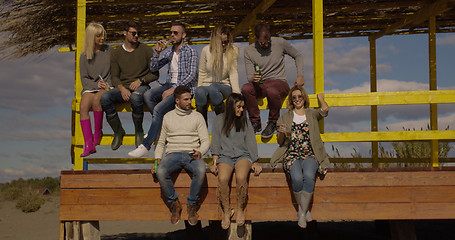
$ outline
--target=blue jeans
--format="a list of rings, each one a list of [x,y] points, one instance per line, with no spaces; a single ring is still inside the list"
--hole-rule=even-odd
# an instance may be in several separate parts
[[[207,105],[208,100],[208,96],[210,98],[211,102],[214,106],[219,104],[231,94],[232,90],[233,89],[229,86],[224,84],[214,83],[209,86],[200,86],[196,88],[195,95],[195,102],[197,106],[200,106]]]
[[[155,87],[151,89],[144,93],[144,100],[152,116],[152,121],[147,136],[144,140],[142,144],[149,150],[150,150],[152,144],[155,140],[159,131],[160,131],[164,115],[175,108],[175,103],[173,94],[169,96],[162,100],[162,93],[172,87],[171,84],[166,84],[161,86]]]
[[[297,159],[291,166],[290,170],[290,174],[292,182],[292,187],[294,192],[299,192],[303,190],[309,193],[313,193],[315,184],[315,175],[318,168],[318,162],[314,158],[308,157],[305,159]]]
[[[157,169],[157,176],[162,190],[169,203],[178,200],[178,195],[175,190],[174,185],[171,179],[170,175],[182,169],[192,173],[192,181],[190,187],[190,192],[187,198],[187,204],[196,204],[199,199],[199,194],[205,179],[206,173],[206,168],[203,159],[199,159],[195,160],[190,157],[189,153],[185,152],[173,152],[175,153],[170,153],[165,156],[160,163]]]
[[[102,94],[100,101],[102,108],[106,114],[106,116],[112,116],[117,112],[115,108],[115,103],[121,103],[125,102],[122,97],[120,90],[118,88],[114,88]],[[142,115],[144,114],[143,107],[144,102],[143,98],[143,94],[151,87],[147,85],[140,85],[136,90],[131,93],[129,101],[131,105],[133,114]]]

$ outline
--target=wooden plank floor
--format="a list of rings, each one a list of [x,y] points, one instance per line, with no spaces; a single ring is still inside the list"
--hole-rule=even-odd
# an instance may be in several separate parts
[[[313,201],[312,213],[314,220],[362,220],[385,219],[455,219],[455,168],[440,168],[386,169],[331,169],[324,179],[317,179]],[[159,185],[147,170],[91,170],[87,171],[61,171],[61,190],[60,221],[82,220],[86,221],[105,220],[167,220],[171,215],[164,203]],[[291,189],[282,170],[272,172],[269,168],[259,176],[250,175],[249,197],[246,213],[247,219],[268,221],[272,220],[279,221],[296,220],[296,206]],[[216,197],[217,178],[208,172],[201,194],[202,205],[199,211],[200,219],[220,220],[221,214]],[[186,219],[186,198],[189,192],[190,176],[183,172],[174,176],[176,190],[183,205],[182,217]],[[235,207],[236,201],[235,180],[232,181],[231,204]]]

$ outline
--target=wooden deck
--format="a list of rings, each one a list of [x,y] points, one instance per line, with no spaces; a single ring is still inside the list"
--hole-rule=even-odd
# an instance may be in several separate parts
[[[318,179],[316,184],[312,208],[312,215],[315,220],[363,220],[386,219],[455,219],[455,166],[434,168],[357,169],[330,169],[324,180]],[[171,214],[163,201],[159,185],[153,178],[148,170],[91,170],[87,171],[61,171],[61,188],[60,221],[141,220],[168,220]],[[249,186],[249,199],[246,211],[246,218],[251,220],[266,221],[279,221],[296,220],[296,206],[291,189],[282,170],[273,172],[268,168],[258,177],[251,175]],[[207,179],[201,193],[202,204],[199,211],[200,219],[211,220],[220,220],[221,214],[216,198],[216,177],[207,172]],[[183,172],[174,176],[176,189],[180,196],[180,201],[185,205],[190,183],[190,176]],[[236,190],[232,187],[231,204],[236,204]],[[181,218],[186,219],[186,205]],[[231,186],[235,186],[234,180]]]

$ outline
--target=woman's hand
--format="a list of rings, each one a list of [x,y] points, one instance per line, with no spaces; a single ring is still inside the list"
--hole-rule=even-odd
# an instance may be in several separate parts
[[[254,162],[251,167],[251,168],[253,171],[255,176],[259,176],[262,171],[262,167],[256,162]]]
[[[279,127],[278,132],[285,133],[286,131],[286,126],[283,124],[282,123]]]
[[[325,95],[324,93],[321,93],[317,94],[317,97],[320,104],[322,110],[327,113],[329,111],[329,107],[326,101],[325,100]]]
[[[214,174],[216,177],[218,173],[218,168],[216,164],[214,164],[209,167],[209,168],[212,174]]]
[[[106,89],[106,84],[103,80],[99,80],[97,84],[98,89]]]

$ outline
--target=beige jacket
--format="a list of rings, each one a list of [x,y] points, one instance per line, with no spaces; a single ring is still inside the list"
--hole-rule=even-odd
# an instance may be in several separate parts
[[[328,155],[325,150],[320,134],[318,122],[322,118],[327,116],[327,113],[319,109],[311,109],[307,108],[305,111],[309,127],[310,141],[317,161],[319,162],[320,170],[325,171],[330,164],[329,160]],[[272,167],[275,168],[278,162],[282,162],[285,154],[290,144],[290,139],[286,138],[282,145],[279,146],[272,156],[270,162]],[[277,126],[284,124],[287,129],[291,129],[293,120],[293,111],[291,110],[280,116],[277,122]]]

